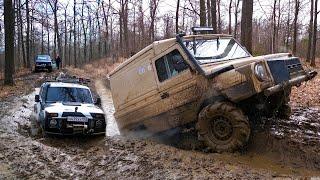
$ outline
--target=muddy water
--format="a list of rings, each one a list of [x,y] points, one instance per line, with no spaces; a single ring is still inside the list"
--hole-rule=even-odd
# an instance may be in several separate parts
[[[99,179],[103,178],[120,179],[139,179],[143,178],[154,179],[174,179],[181,178],[185,179],[238,178],[248,179],[257,178],[270,179],[276,177],[289,177],[320,176],[320,169],[317,165],[319,156],[320,143],[317,138],[319,137],[319,123],[320,111],[313,108],[309,109],[295,108],[293,116],[288,120],[282,120],[270,119],[265,128],[271,131],[256,132],[251,143],[246,151],[242,153],[226,154],[205,153],[198,151],[184,150],[147,140],[129,140],[121,138],[113,116],[114,111],[110,92],[104,86],[103,81],[96,81],[95,85],[98,93],[101,97],[108,121],[107,130],[107,137],[100,137],[44,138],[40,136],[36,137],[31,136],[32,125],[30,119],[32,112],[35,92],[23,97],[17,97],[6,102],[0,102],[1,109],[0,120],[0,179],[7,178],[21,178],[42,179],[46,178],[61,179]]]
[[[106,113],[107,123],[106,135],[109,136],[113,136],[118,135],[120,134],[118,128],[113,114],[115,112],[113,104],[110,90],[106,88],[106,86],[103,80],[96,80],[95,83],[95,87],[97,92],[101,98],[102,102],[102,107],[105,113]]]

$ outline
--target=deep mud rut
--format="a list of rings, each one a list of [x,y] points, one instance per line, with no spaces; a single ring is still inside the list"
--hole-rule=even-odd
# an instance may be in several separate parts
[[[300,108],[295,108],[290,120],[272,119],[267,120],[264,126],[267,130],[255,132],[251,142],[243,153],[225,154],[207,153],[200,151],[188,150],[188,146],[183,149],[148,140],[142,140],[126,139],[120,136],[113,115],[114,110],[110,93],[101,79],[95,82],[96,91],[102,98],[103,106],[108,118],[106,137],[77,137],[61,138],[55,137],[48,138],[30,136],[34,131],[31,121],[35,91],[25,96],[12,98],[0,103],[0,179],[41,179],[45,178],[62,179],[171,179],[186,179],[239,178],[246,179],[259,178],[263,179],[293,177],[320,177],[320,110],[315,108],[306,109]]]

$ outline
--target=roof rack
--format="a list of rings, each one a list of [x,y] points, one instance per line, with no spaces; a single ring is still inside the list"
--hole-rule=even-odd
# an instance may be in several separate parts
[[[192,27],[191,29],[194,35],[199,34],[213,34],[213,27],[207,27],[199,26],[201,27],[197,26],[199,27]]]
[[[60,73],[56,78],[52,79],[46,80],[46,82],[57,82],[70,83],[83,84],[87,84],[92,81],[91,80],[87,78],[78,77],[74,76],[72,76],[62,73]]]

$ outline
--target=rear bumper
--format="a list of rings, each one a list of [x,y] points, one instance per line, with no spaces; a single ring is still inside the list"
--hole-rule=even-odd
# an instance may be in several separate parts
[[[276,85],[268,88],[269,89],[264,90],[264,95],[269,96],[284,89],[294,86],[296,86],[302,83],[302,82],[310,80],[314,78],[318,73],[315,71],[310,71],[303,75],[299,76],[291,79],[282,83]]]

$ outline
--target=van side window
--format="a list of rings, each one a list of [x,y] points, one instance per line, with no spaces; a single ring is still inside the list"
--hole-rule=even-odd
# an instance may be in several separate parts
[[[178,50],[175,50],[155,61],[155,64],[158,76],[159,81],[162,82],[165,80],[175,76],[189,67],[188,66],[184,61],[183,58],[179,52]]]

